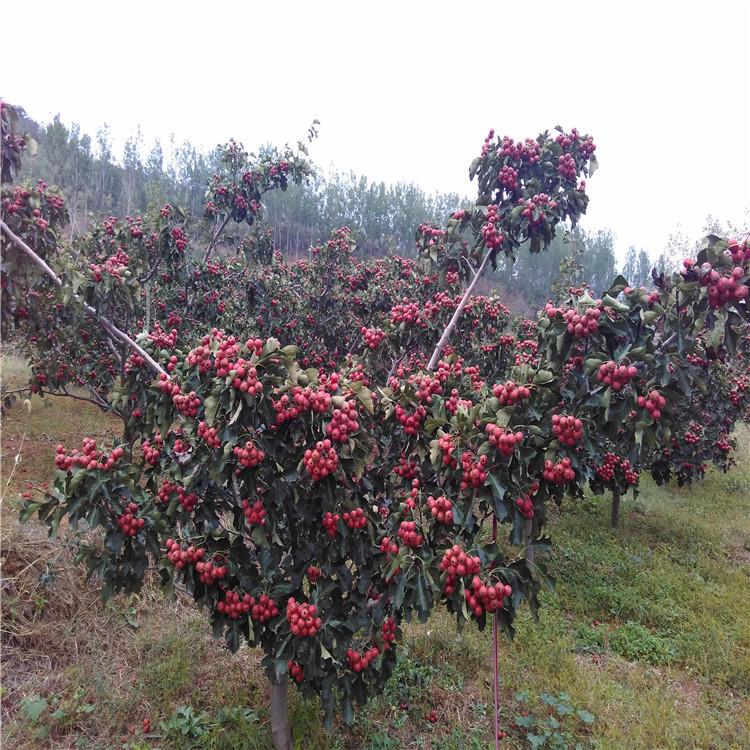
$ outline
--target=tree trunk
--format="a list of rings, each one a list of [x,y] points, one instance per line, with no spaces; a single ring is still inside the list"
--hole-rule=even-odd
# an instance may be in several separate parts
[[[614,489],[612,493],[611,514],[611,528],[618,528],[620,517],[620,501],[621,497],[618,489]]]
[[[524,524],[524,544],[525,542],[524,556],[526,560],[530,565],[534,565],[534,547],[530,544],[531,540],[532,527],[533,523],[532,519],[525,519]]]
[[[271,682],[271,716],[272,734],[274,745],[277,750],[291,750],[292,747],[288,713],[288,680],[285,675],[280,682]]]

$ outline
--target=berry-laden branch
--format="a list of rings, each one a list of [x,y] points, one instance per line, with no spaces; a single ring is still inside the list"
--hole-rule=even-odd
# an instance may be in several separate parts
[[[72,298],[81,304],[88,314],[97,320],[111,338],[124,344],[137,352],[156,373],[167,375],[166,371],[141,347],[126,334],[84,301],[79,295],[74,293]],[[28,245],[11,230],[4,221],[0,220],[0,230],[5,233],[9,240],[20,250],[45,274],[59,287],[64,287],[61,279],[45,261]]]
[[[440,358],[441,353],[458,321],[472,293],[484,271],[492,252],[488,251],[469,285],[466,289],[455,311],[440,338],[431,357],[427,367],[428,371],[434,371]]]

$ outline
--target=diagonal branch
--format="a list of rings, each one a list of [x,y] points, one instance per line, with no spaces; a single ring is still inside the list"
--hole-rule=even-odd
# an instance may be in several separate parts
[[[140,346],[132,339],[82,299],[77,293],[72,297],[83,306],[87,313],[97,320],[111,338],[129,347],[138,353],[154,371],[160,374],[167,374],[165,370]],[[0,220],[0,229],[16,247],[22,251],[31,261],[35,265],[55,283],[58,287],[63,288],[63,281],[42,258],[7,226],[4,221]]]
[[[460,302],[444,331],[432,355],[427,367],[428,371],[434,370],[437,365],[441,353],[458,321],[463,310],[476,285],[483,273],[487,263],[493,252],[487,251],[483,259],[470,284],[466,289]]]
[[[228,223],[231,217],[231,213],[226,216],[226,217],[222,223],[218,228],[212,237],[207,247],[203,257],[203,262],[206,263],[214,247],[224,229]]]

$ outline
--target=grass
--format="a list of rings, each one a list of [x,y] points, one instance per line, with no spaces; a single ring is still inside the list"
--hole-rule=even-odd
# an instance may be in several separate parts
[[[581,745],[605,749],[739,749],[750,745],[750,443],[746,432],[741,437],[740,465],[731,474],[710,473],[704,483],[691,488],[658,487],[645,480],[639,498],[624,500],[622,529],[610,531],[606,499],[591,498],[565,508],[549,525],[554,543],[548,566],[557,583],[554,592],[544,592],[540,622],[521,612],[515,641],[501,640],[502,720],[506,748],[529,747],[514,720],[524,708],[545,718],[549,710],[539,695],[567,693],[571,704],[596,716],[590,731],[576,732]],[[103,440],[117,433],[118,424],[85,403],[34,397],[30,415],[19,401],[4,414],[2,441],[2,717],[5,743],[18,749],[45,748],[211,749],[270,748],[267,686],[255,652],[245,649],[233,657],[211,639],[204,615],[188,601],[165,602],[151,585],[141,595],[102,603],[95,583],[85,581],[65,538],[50,541],[37,523],[17,524],[14,499],[27,483],[51,477],[56,442],[77,442],[86,433]],[[427,625],[407,625],[396,674],[384,694],[359,713],[355,728],[336,726],[330,735],[321,727],[319,706],[291,695],[295,747],[316,750],[415,748],[476,750],[492,747],[491,632],[465,628],[459,636],[448,614],[439,612]],[[3,362],[4,387],[24,373],[18,361]],[[155,736],[143,736],[141,721],[150,716]],[[439,713],[436,725],[425,719],[431,709]],[[525,688],[531,697],[524,703],[517,694]]]

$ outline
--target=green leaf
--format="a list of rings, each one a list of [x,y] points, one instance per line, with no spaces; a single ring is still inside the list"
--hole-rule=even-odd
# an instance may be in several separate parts
[[[374,411],[374,404],[372,399],[372,395],[370,389],[366,387],[361,387],[357,392],[357,397],[360,401],[365,407],[368,413],[372,414]]]
[[[36,694],[23,700],[21,704],[21,710],[24,715],[29,721],[33,722],[37,721],[43,712],[49,708],[48,703],[46,699]]]
[[[205,420],[208,426],[212,426],[215,420],[216,414],[219,404],[219,400],[217,396],[211,395],[204,401],[205,415]]]
[[[628,280],[621,274],[616,277],[607,293],[613,297],[617,297],[628,285]]]
[[[609,294],[605,294],[602,299],[602,303],[606,306],[611,307],[619,312],[629,312],[630,308],[628,305],[620,302]]]
[[[580,720],[587,724],[593,724],[595,720],[595,716],[587,710],[580,709],[576,711],[576,714]]]
[[[589,177],[593,176],[598,168],[598,161],[594,155],[592,154],[589,160]]]
[[[548,370],[539,370],[535,375],[533,380],[533,384],[538,385],[546,385],[554,380],[554,376],[552,372]]]

